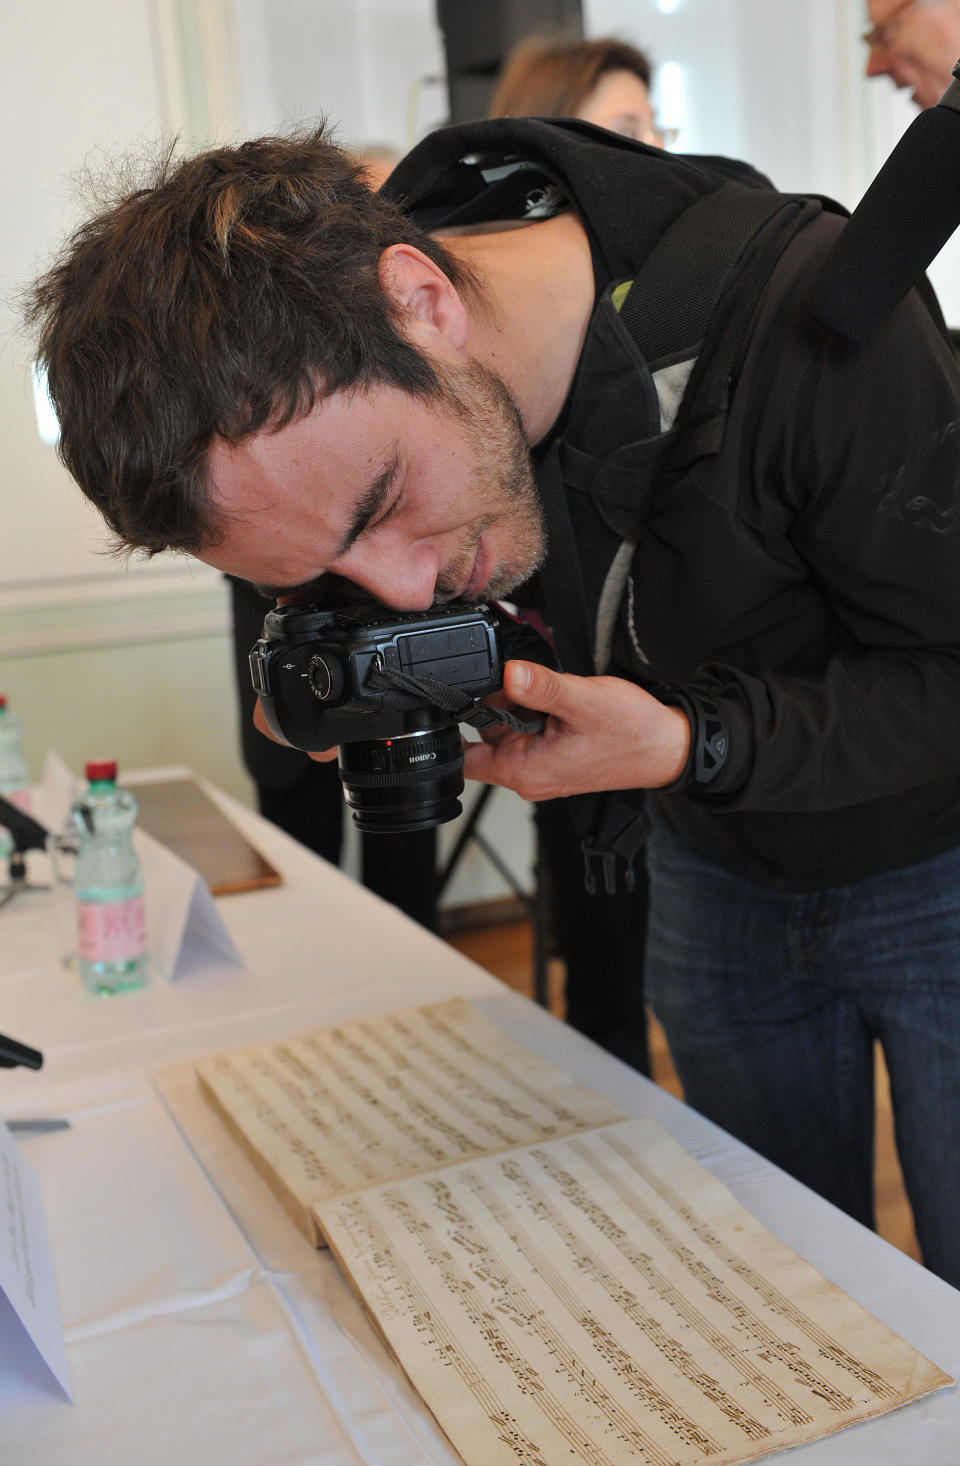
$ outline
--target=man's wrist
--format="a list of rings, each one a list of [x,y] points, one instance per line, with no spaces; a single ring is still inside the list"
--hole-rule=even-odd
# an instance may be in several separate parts
[[[664,711],[666,715],[664,749],[660,783],[655,787],[673,789],[683,777],[690,763],[692,740],[691,720],[683,707],[664,704]]]
[[[731,742],[728,722],[721,704],[711,693],[700,687],[689,686],[682,688],[657,689],[659,698],[666,705],[677,710],[687,723],[689,736],[685,760],[673,780],[661,786],[664,792],[681,792],[689,794],[709,792],[711,787],[721,776],[729,758]]]

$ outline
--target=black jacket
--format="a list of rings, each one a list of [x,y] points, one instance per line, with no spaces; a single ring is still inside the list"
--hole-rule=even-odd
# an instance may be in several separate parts
[[[709,859],[764,884],[799,889],[839,884],[919,861],[960,843],[960,499],[956,440],[960,427],[960,373],[936,321],[915,292],[863,346],[844,345],[805,317],[798,303],[805,283],[842,226],[830,207],[798,202],[789,227],[740,271],[714,314],[664,453],[653,454],[637,430],[640,390],[650,377],[636,368],[636,349],[612,312],[608,287],[634,275],[668,225],[693,202],[722,186],[754,189],[766,181],[735,163],[674,157],[579,124],[512,121],[445,129],[420,144],[393,175],[387,187],[427,228],[523,213],[536,193],[526,172],[496,177],[491,161],[530,157],[580,214],[592,248],[599,301],[571,396],[556,427],[567,496],[592,611],[615,528],[598,508],[597,484],[612,481],[617,503],[636,490],[630,594],[621,602],[609,669],[627,676],[706,688],[721,705],[730,729],[730,757],[709,790],[654,794],[657,808],[686,842]]]

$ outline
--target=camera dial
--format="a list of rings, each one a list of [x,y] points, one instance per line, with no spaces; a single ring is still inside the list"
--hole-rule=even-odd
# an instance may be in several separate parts
[[[344,676],[342,666],[338,659],[318,654],[312,657],[308,665],[307,676],[308,683],[313,694],[322,701],[332,701],[339,697],[344,688]]]

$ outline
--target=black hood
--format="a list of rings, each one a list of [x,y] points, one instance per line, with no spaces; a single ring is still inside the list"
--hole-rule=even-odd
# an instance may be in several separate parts
[[[676,155],[577,120],[503,118],[441,128],[427,136],[398,165],[381,189],[427,230],[515,217],[535,217],[529,203],[545,185],[552,184],[575,205],[586,228],[595,259],[602,259],[613,278],[633,270],[676,218],[699,199],[731,183],[748,188],[771,189],[770,181],[748,165],[724,158]],[[602,247],[589,224],[592,217],[605,220]]]

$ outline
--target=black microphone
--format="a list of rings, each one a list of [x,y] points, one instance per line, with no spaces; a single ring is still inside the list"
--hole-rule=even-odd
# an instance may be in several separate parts
[[[37,1070],[42,1067],[43,1061],[42,1053],[6,1035],[0,1034],[0,1067],[7,1068],[22,1066]]]
[[[818,322],[850,342],[861,342],[880,325],[924,274],[927,267],[960,224],[960,60],[951,82],[935,106],[920,113],[912,122],[852,214],[806,291],[802,305]]]
[[[0,796],[0,825],[5,826],[12,837],[16,852],[25,853],[32,849],[43,850],[46,846],[49,832],[39,822],[12,803]]]

